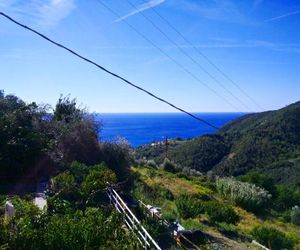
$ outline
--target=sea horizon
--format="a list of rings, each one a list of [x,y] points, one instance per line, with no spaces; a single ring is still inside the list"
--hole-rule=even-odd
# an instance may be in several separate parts
[[[127,140],[130,146],[136,147],[158,141],[165,140],[166,137],[170,139],[180,138],[181,139],[188,139],[200,136],[206,134],[214,134],[217,130],[191,118],[188,115],[176,112],[163,112],[135,113],[130,112],[126,113],[96,113],[96,119],[102,122],[102,129],[99,134],[100,141],[114,141],[118,138],[123,138]],[[197,115],[219,128],[231,121],[249,113],[239,112],[193,112],[192,114]]]

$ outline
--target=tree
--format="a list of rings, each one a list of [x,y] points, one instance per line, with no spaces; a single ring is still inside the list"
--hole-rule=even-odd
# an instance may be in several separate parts
[[[54,111],[54,115],[49,126],[49,132],[51,139],[49,145],[50,145],[48,153],[54,161],[62,167],[65,168],[74,161],[78,161],[87,164],[95,164],[99,162],[100,158],[100,151],[98,139],[98,134],[101,127],[101,123],[96,121],[94,116],[77,107],[75,99],[71,100],[67,97],[60,97]]]
[[[100,147],[101,153],[101,159],[106,163],[108,167],[114,171],[119,181],[124,180],[125,180],[129,177],[130,173],[129,169],[132,162],[132,157],[130,151],[130,147],[129,147],[127,142],[123,140],[119,140],[115,143],[101,143]]]
[[[34,103],[27,104],[17,97],[12,95],[7,95],[5,96],[3,91],[1,91],[0,98],[0,173],[1,176],[6,176],[7,181],[12,180],[25,175],[29,172],[43,154],[43,152],[47,144],[47,137],[40,130],[41,123],[43,123],[43,118],[46,112],[44,108],[39,106]]]

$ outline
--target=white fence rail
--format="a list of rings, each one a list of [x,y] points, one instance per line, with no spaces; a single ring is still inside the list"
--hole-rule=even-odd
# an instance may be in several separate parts
[[[131,211],[123,200],[113,188],[108,188],[107,190],[107,194],[111,202],[114,206],[116,210],[124,216],[124,221],[127,227],[134,233],[141,244],[145,249],[153,249],[162,250],[156,242],[142,225],[141,223]]]

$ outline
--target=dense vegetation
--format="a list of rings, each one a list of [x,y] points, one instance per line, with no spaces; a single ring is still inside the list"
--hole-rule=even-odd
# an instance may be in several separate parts
[[[299,241],[299,236],[285,234],[285,230],[291,223],[295,226],[299,226],[300,202],[300,101],[277,111],[246,115],[226,125],[213,135],[208,135],[184,141],[180,140],[170,140],[168,147],[163,143],[158,143],[142,146],[136,149],[135,155],[139,165],[150,166],[154,169],[162,169],[188,180],[196,178],[203,179],[214,194],[215,198],[205,199],[189,193],[177,196],[172,192],[177,211],[171,209],[166,215],[172,218],[181,218],[183,222],[194,226],[198,225],[195,220],[205,217],[223,234],[233,236],[239,235],[235,228],[242,224],[245,211],[250,212],[262,220],[268,219],[273,222],[261,227],[259,222],[255,227],[247,228],[246,238],[252,237],[261,243],[272,249],[292,249],[295,242]],[[274,227],[272,223],[276,222],[284,224],[285,228]],[[254,219],[249,217],[247,224]],[[143,188],[146,193],[150,188]],[[182,183],[178,181],[178,188]],[[232,207],[239,207],[233,211]],[[204,224],[196,226],[202,228]],[[209,209],[210,205],[214,209]]]
[[[166,249],[175,248],[170,229],[159,219],[149,215],[146,208],[134,202],[139,200],[149,205],[160,206],[163,217],[170,222],[179,222],[188,230],[201,230],[196,243],[211,248],[221,247],[237,249],[248,247],[253,239],[272,249],[300,249],[300,236],[299,143],[299,119],[300,102],[278,111],[259,114],[248,115],[227,125],[214,135],[208,135],[186,141],[171,140],[167,146],[161,143],[141,147],[134,151],[122,139],[115,143],[106,143],[99,141],[98,135],[102,125],[90,114],[76,105],[76,100],[72,100],[68,97],[61,97],[53,110],[47,105],[27,104],[17,97],[0,92],[0,195],[0,236],[0,249],[137,249],[141,247],[124,225],[121,216],[114,212],[104,192],[108,184],[118,183],[121,195],[135,198],[128,203],[133,205],[132,210],[154,238]],[[33,203],[35,185],[40,179],[49,178],[49,186],[46,194],[47,204],[45,210],[39,210]],[[11,218],[4,218],[3,206],[8,199],[12,201],[18,213]]]
[[[0,180],[0,212],[0,249],[133,249],[137,248],[131,234],[123,226],[122,218],[109,206],[104,190],[109,183],[126,180],[129,176],[129,167],[131,163],[131,159],[128,146],[124,142],[112,143],[100,143],[98,137],[98,133],[102,125],[96,121],[92,115],[77,107],[76,100],[61,96],[52,112],[48,105],[41,106],[34,103],[27,104],[17,97],[12,95],[5,95],[1,90],[0,95]],[[42,178],[52,178],[47,193],[47,208],[43,211],[39,210],[32,202],[36,184]],[[11,218],[4,218],[4,203],[9,199],[16,209],[16,215]],[[7,194],[16,195],[8,198]]]
[[[61,173],[54,177],[52,184],[49,189],[47,210],[41,211],[30,201],[23,200],[17,197],[11,200],[16,209],[16,215],[10,219],[1,217],[0,226],[0,248],[11,249],[97,249],[101,248],[122,249],[127,249],[138,248],[129,232],[122,225],[122,218],[111,210],[104,198],[104,191],[107,182],[112,182],[116,181],[116,175],[104,164],[92,166],[87,166],[74,161],[70,170]],[[3,208],[4,198],[0,203]]]
[[[299,207],[294,207],[288,210],[283,210],[277,209],[276,200],[264,189],[253,184],[238,181],[231,178],[213,179],[208,176],[198,176],[186,174],[179,172],[174,173],[155,167],[145,165],[144,167],[138,166],[132,169],[135,174],[134,186],[131,191],[134,197],[141,200],[147,204],[153,204],[161,207],[162,215],[170,221],[178,221],[188,230],[200,230],[205,233],[201,236],[202,241],[201,246],[210,248],[212,242],[219,242],[217,246],[226,249],[243,249],[249,247],[252,249],[257,249],[250,243],[253,239],[272,249],[299,249],[300,245],[300,229],[295,222],[299,220]],[[267,179],[269,178],[259,177],[261,179]],[[241,190],[235,190],[238,186]]]
[[[74,160],[89,165],[98,163],[104,161],[114,170],[119,178],[124,179],[128,177],[128,173],[130,162],[128,146],[123,143],[99,143],[98,134],[101,128],[101,124],[95,120],[94,116],[88,113],[84,110],[76,107],[76,100],[71,100],[67,97],[61,97],[53,110],[53,114],[49,113],[52,109],[47,105],[38,105],[34,103],[27,104],[16,96],[10,95],[4,95],[4,91],[0,91],[0,170],[1,182],[0,193],[5,191],[5,187],[9,188],[13,187],[12,183],[24,184],[22,188],[27,187],[34,183],[40,176],[47,175],[66,169]]]
[[[211,171],[218,175],[227,175],[240,176],[252,171],[265,174],[273,178],[278,183],[293,185],[294,186],[300,185],[300,101],[280,110],[255,114],[246,115],[226,125],[215,135],[208,135],[186,141],[169,141],[170,145],[168,154],[168,158],[172,161],[180,168],[186,170],[193,169],[204,173]],[[155,160],[158,165],[162,163],[166,153],[166,147],[162,144],[150,145],[142,146],[136,150],[136,154],[137,158],[147,160]]]

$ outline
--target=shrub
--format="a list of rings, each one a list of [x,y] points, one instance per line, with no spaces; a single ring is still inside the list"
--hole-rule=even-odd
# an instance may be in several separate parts
[[[275,202],[276,208],[280,210],[291,209],[291,208],[299,203],[300,203],[299,193],[293,189],[289,187],[283,186],[278,186],[277,189],[277,196]]]
[[[296,225],[300,226],[300,207],[296,206],[292,208],[291,217],[291,222]]]
[[[81,185],[82,190],[83,192],[87,197],[91,195],[92,197],[97,191],[102,191],[107,187],[107,183],[112,183],[116,182],[116,176],[114,172],[109,169],[96,169],[92,171],[91,171],[87,177],[84,180]]]
[[[241,181],[251,183],[263,188],[273,195],[273,196],[276,195],[276,189],[274,179],[266,175],[259,173],[255,172],[251,172],[241,177]]]
[[[70,170],[71,174],[75,177],[76,181],[76,182],[81,183],[86,176],[87,176],[90,170],[88,166],[82,163],[75,161],[73,162],[72,162],[70,166]]]
[[[100,146],[102,157],[102,161],[104,161],[110,169],[114,171],[119,181],[125,180],[129,177],[130,173],[129,169],[132,162],[132,156],[131,158],[130,148],[126,142],[122,140],[120,140],[115,143],[102,143]]]
[[[157,165],[155,161],[153,160],[148,160],[147,162],[146,160],[146,165],[151,166],[149,167],[157,168]]]
[[[166,158],[165,157],[163,164],[161,166],[162,169],[168,172],[175,173],[177,172],[176,165],[168,159]]]
[[[294,242],[285,234],[282,232],[276,229],[269,227],[262,226],[258,226],[253,229],[251,233],[254,238],[260,243],[273,250],[288,249],[293,249]]]
[[[205,211],[208,215],[212,223],[220,222],[224,222],[230,224],[236,224],[240,219],[239,215],[236,213],[232,207],[228,206],[218,202],[213,201],[209,201],[204,203],[204,209]]]
[[[234,225],[223,222],[217,224],[218,230],[220,232],[224,235],[231,238],[235,238],[239,236],[239,234],[238,229]]]
[[[218,178],[216,181],[216,187],[218,192],[222,195],[228,198],[234,202],[238,205],[250,211],[256,212],[261,210],[267,208],[270,201],[271,196],[268,191],[267,191],[262,188],[258,187],[254,184],[246,183],[238,181],[232,178]]]
[[[198,200],[198,198],[193,197],[195,196],[182,195],[176,199],[175,204],[176,204],[179,215],[184,219],[190,218],[194,218],[200,214],[204,212],[204,208],[202,202]]]
[[[173,201],[174,200],[174,196],[172,192],[168,189],[160,185],[156,184],[152,187],[152,192],[156,194],[157,194],[158,198],[161,199],[165,200],[166,199]]]
[[[74,177],[69,171],[66,171],[56,176],[52,179],[51,190],[52,192],[57,193],[63,198],[69,200],[76,200],[74,199],[78,198],[78,190],[76,186],[75,178]]]

